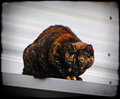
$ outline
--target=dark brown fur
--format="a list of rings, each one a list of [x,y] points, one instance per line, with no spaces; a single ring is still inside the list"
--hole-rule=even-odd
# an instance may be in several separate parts
[[[43,31],[37,39],[25,49],[23,55],[24,65],[23,74],[32,75],[37,78],[53,77],[58,78],[71,79],[75,80],[79,80],[80,79],[79,76],[84,73],[87,68],[88,68],[93,64],[94,60],[94,52],[92,46],[85,43],[82,43],[80,39],[67,27],[66,27],[59,25],[54,25],[56,26],[51,26],[47,29]],[[89,57],[88,59],[88,57],[83,60],[81,60],[83,56],[83,53],[88,51],[89,50],[88,54],[86,55],[90,54]],[[73,53],[75,54],[71,57],[74,58],[74,61],[72,60],[71,64],[68,60],[72,54]],[[80,60],[82,61],[79,61]],[[85,62],[82,62],[83,61]]]

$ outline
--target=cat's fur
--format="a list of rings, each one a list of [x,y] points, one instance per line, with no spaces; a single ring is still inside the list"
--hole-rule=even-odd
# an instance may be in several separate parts
[[[91,67],[94,61],[94,51],[92,45],[84,43],[67,27],[59,25],[54,25],[56,26],[51,26],[42,32],[36,40],[25,49],[23,55],[24,65],[23,74],[32,75],[36,78],[42,78],[51,77],[69,79],[78,80],[82,79],[79,76],[85,72],[87,68]]]

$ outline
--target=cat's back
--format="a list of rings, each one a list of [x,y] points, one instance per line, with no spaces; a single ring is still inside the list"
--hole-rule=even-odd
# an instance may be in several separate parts
[[[39,36],[34,42],[35,43],[36,43],[40,46],[46,46],[47,44],[47,48],[51,46],[49,45],[52,45],[55,41],[56,43],[56,40],[62,41],[66,39],[70,39],[69,38],[73,39],[77,41],[79,41],[79,40],[75,34],[70,30],[70,28],[60,25],[54,25],[56,26],[51,26],[42,32]]]
[[[48,54],[48,53],[51,47],[52,50],[53,49],[55,49],[53,48],[59,45],[60,47],[63,43],[64,42],[68,41],[69,42],[73,43],[74,42],[78,42],[80,41],[78,37],[71,31],[71,29],[65,26],[59,25],[53,25],[55,26],[51,26],[44,30],[33,43],[28,46],[24,51],[24,53],[30,53],[28,50],[30,49],[35,51],[35,53],[39,53],[42,52],[42,54]]]

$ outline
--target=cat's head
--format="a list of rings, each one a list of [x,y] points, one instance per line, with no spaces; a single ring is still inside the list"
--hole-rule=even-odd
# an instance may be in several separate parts
[[[67,64],[69,74],[72,75],[76,76],[80,75],[87,69],[92,66],[92,65],[94,61],[94,51],[92,45],[80,42],[76,42],[78,43],[72,43],[71,45],[67,50],[65,56],[65,61]]]

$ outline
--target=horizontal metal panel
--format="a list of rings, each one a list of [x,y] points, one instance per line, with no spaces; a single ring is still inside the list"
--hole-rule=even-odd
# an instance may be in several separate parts
[[[83,80],[84,81],[88,82],[101,84],[114,85],[118,85],[118,78],[115,76],[117,75],[116,71],[112,70],[95,67],[95,68],[90,69],[88,70],[82,75],[81,76]],[[5,57],[5,55],[2,59],[2,69],[1,67],[2,72],[6,73],[10,73],[21,74],[23,69],[23,62],[20,60],[13,57],[12,58],[10,57]]]
[[[77,81],[61,79],[52,78],[42,79],[34,79],[34,78],[30,76],[17,74],[9,73],[2,73],[3,80],[3,84],[9,86],[11,86],[23,88],[36,89],[40,89],[37,91],[42,90],[44,92],[46,90],[52,91],[63,92],[67,93],[72,94],[72,93],[80,95],[80,94],[85,95],[94,95],[103,96],[107,96],[111,97],[116,95],[117,90],[117,86],[113,85],[109,85],[101,84],[92,83]],[[43,95],[45,94],[43,94],[39,93],[36,97],[40,96],[41,98]],[[29,96],[34,96],[34,92],[32,89],[32,94],[28,95]],[[17,89],[15,93],[18,91]],[[25,91],[26,92],[24,89],[23,92]],[[19,94],[21,94],[20,92]],[[25,94],[24,92],[23,94]],[[41,94],[41,96],[39,95]]]
[[[95,61],[92,67],[85,72],[82,76],[84,80],[85,81],[98,83],[109,84],[117,85],[118,83],[118,76],[119,56],[119,28],[118,21],[119,23],[118,12],[118,7],[116,3],[114,2],[59,2],[61,1],[52,2],[46,1],[48,2],[34,2],[8,3],[4,3],[3,5],[2,18],[2,46],[3,50],[2,55],[2,72],[7,72],[20,74],[22,73],[23,65],[22,55],[24,50],[26,46],[33,42],[40,34],[43,30],[47,28],[51,25],[59,24],[70,27],[71,29],[82,41],[93,45],[95,53]]]

